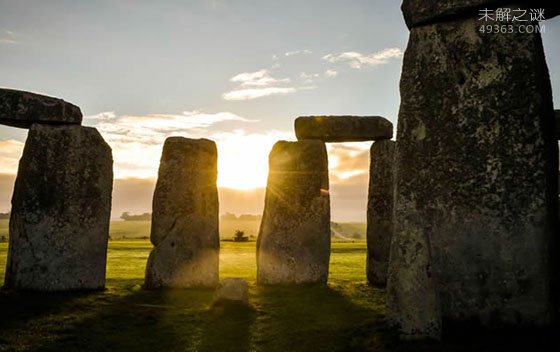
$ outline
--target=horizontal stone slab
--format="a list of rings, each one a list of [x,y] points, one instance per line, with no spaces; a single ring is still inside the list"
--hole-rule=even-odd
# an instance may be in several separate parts
[[[80,108],[61,99],[37,94],[31,92],[0,88],[0,124],[22,128],[30,128],[33,123],[50,124],[81,124],[82,120],[82,114]]]
[[[481,9],[494,9],[504,7],[504,1],[500,0],[449,0],[445,1],[437,0],[403,0],[401,8],[407,25],[410,28],[418,26],[447,20],[459,17],[474,16],[478,16]],[[560,14],[560,4],[554,2],[541,0],[521,0],[516,2],[513,8],[524,7],[529,10],[532,9],[536,10],[540,9],[544,9],[544,19],[550,19]],[[530,11],[527,11],[527,17]]]
[[[299,117],[295,120],[295,132],[298,140],[312,139],[319,140],[326,142],[348,142],[371,141],[387,139],[391,139],[393,135],[393,125],[390,121],[383,117],[377,116],[305,116]]]

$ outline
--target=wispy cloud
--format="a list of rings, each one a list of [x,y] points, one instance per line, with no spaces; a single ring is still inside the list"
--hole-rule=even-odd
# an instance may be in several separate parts
[[[226,100],[233,101],[237,101],[250,100],[273,95],[284,95],[296,93],[298,89],[291,87],[268,87],[266,88],[242,89],[237,90],[233,90],[224,94],[223,97]]]
[[[116,115],[114,111],[109,111],[105,112],[102,112],[94,115],[86,116],[85,115],[84,119],[95,121],[104,120],[110,120],[116,118]]]
[[[1,32],[0,33],[0,44],[4,44],[8,45],[13,44],[17,44],[18,42],[15,37],[15,33],[12,31],[6,30]]]
[[[308,54],[312,54],[312,51],[307,49],[303,50],[299,50],[286,52],[284,55],[289,57],[290,56]]]
[[[319,77],[319,74],[314,73],[310,73],[302,72],[299,77],[306,83],[312,83],[315,79]]]
[[[243,87],[265,87],[281,83],[290,83],[290,78],[277,79],[271,76],[269,71],[267,69],[263,69],[255,72],[247,72],[241,73],[235,76],[230,79],[231,82],[239,83]]]
[[[330,180],[332,184],[363,183],[367,183],[369,171],[369,149],[371,146],[371,142],[362,142],[360,143],[340,143],[327,145],[329,156],[329,164]]]
[[[272,76],[269,70],[265,69],[253,72],[244,72],[236,75],[230,79],[230,81],[238,84],[239,86],[223,94],[223,99],[231,101],[243,101],[256,99],[273,95],[282,95],[293,94],[299,90],[295,87],[283,86],[291,81],[289,78],[276,79]]]
[[[375,53],[369,54],[364,54],[352,51],[334,54],[330,54],[323,56],[323,59],[332,63],[341,62],[345,62],[355,69],[359,69],[365,66],[377,66],[389,63],[391,59],[401,58],[403,55],[403,51],[399,48],[387,48]]]
[[[328,78],[333,78],[337,76],[338,74],[339,73],[335,70],[332,70],[330,69],[325,71],[324,76]]]

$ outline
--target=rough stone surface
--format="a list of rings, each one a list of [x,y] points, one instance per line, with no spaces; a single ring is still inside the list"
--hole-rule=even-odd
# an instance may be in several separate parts
[[[324,143],[320,141],[305,140],[297,142],[280,141],[275,144],[269,156],[269,173],[265,201],[265,207],[257,244],[257,280],[259,284],[279,284],[283,285],[313,283],[327,283],[330,252],[330,213],[327,152]]]
[[[16,127],[25,128],[29,128],[33,123],[52,124],[81,124],[82,120],[82,115],[80,108],[61,99],[50,97],[29,92],[9,89],[0,89],[0,124]]]
[[[403,0],[401,8],[407,25],[410,28],[427,24],[460,18],[475,17],[480,18],[480,9],[489,9],[493,10],[508,5],[515,4],[515,9],[521,8],[530,9],[545,9],[545,19],[549,19],[560,14],[560,4],[545,0],[524,0],[514,1],[507,3],[502,0],[448,0],[444,1],[438,0]],[[517,12],[512,14],[518,16],[522,13]]]
[[[368,282],[374,285],[384,287],[386,283],[391,240],[393,231],[393,197],[394,193],[393,180],[393,170],[395,142],[390,140],[383,140],[374,142],[370,150],[370,173],[368,199],[367,222],[367,245],[368,249],[367,262],[367,276]]]
[[[306,116],[295,119],[295,132],[298,140],[315,139],[325,142],[345,142],[368,141],[387,139],[391,139],[393,135],[393,124],[388,120],[379,116]]]
[[[560,110],[555,110],[556,129],[557,133],[557,139],[560,140]]]
[[[244,304],[248,304],[249,292],[248,284],[246,280],[242,278],[226,278],[221,281],[215,293],[214,302],[215,304],[226,303],[231,303],[231,302]]]
[[[457,321],[477,320],[484,325],[545,325],[550,323],[554,310],[553,300],[557,264],[554,259],[557,207],[558,148],[555,134],[551,90],[541,39],[539,34],[515,34],[485,35],[479,32],[476,18],[412,28],[404,59],[400,86],[401,96],[395,164],[396,171],[395,218],[388,282],[388,314],[392,321],[405,327],[405,334],[427,334],[437,321],[437,298],[439,294],[442,318]]]
[[[219,248],[218,216],[219,208],[216,182],[217,176],[217,149],[214,142],[206,139],[190,139],[179,137],[171,137],[166,140],[163,150],[156,187],[154,194],[151,235],[151,240],[155,247],[149,258],[146,271],[146,288],[174,287],[215,286],[218,282]]]
[[[96,129],[78,126],[53,126],[36,124],[31,126],[20,163],[12,200],[12,210],[10,222],[9,250],[5,281],[5,288],[50,291],[92,289],[99,289],[104,287],[113,175],[111,150]]]

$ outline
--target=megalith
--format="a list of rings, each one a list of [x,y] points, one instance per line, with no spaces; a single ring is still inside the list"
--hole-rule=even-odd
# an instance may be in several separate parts
[[[296,142],[279,141],[274,145],[269,157],[269,173],[265,201],[265,206],[257,243],[257,283],[267,285],[289,285],[327,282],[330,253],[330,210],[327,154],[325,144],[316,140],[303,140]]]
[[[384,287],[386,284],[389,260],[390,246],[393,230],[393,197],[394,193],[393,180],[393,163],[395,146],[395,142],[391,140],[379,140],[372,144],[370,151],[370,162],[369,185],[367,215],[367,259],[366,270],[368,282],[376,286]]]
[[[315,139],[325,142],[352,142],[391,139],[393,135],[393,126],[391,122],[385,118],[380,116],[303,116],[297,118],[294,123],[295,131],[298,140]]]
[[[100,289],[104,287],[110,215],[113,172],[111,150],[96,129],[74,125],[60,126],[33,124],[30,129],[20,162],[12,200],[12,209],[9,227],[9,248],[5,280],[5,288],[49,291]]]
[[[202,286],[214,286],[218,284],[219,255],[219,209],[217,187],[217,150],[215,142],[205,139],[191,139],[180,137],[170,137],[165,142],[161,159],[156,187],[154,192],[151,234],[151,241],[155,247],[150,254],[147,265],[145,282],[146,288],[184,288]]]
[[[559,139],[560,141],[560,110],[555,110],[556,129],[557,139]]]
[[[2,88],[0,91],[0,124],[8,125],[13,127],[28,128],[34,123],[58,125],[65,124],[75,124],[80,125],[82,121],[82,114],[80,108],[61,99],[50,97],[29,92]]]
[[[486,326],[506,325],[539,326],[550,324],[555,311],[553,300],[557,266],[554,257],[556,247],[558,148],[555,133],[551,89],[541,39],[539,33],[481,33],[478,17],[469,16],[412,28],[404,59],[400,85],[401,97],[395,158],[395,218],[387,288],[388,318],[400,327],[404,337],[439,337],[439,319],[462,322],[477,321]],[[513,25],[517,31],[520,22],[498,23]]]

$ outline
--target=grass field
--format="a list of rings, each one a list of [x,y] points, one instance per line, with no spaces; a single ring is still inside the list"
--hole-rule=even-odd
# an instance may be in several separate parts
[[[112,221],[110,232],[112,239],[149,238],[151,221]],[[247,236],[257,237],[260,224],[260,220],[227,220],[225,221],[220,221],[220,237],[223,239],[233,239],[236,230],[244,231]],[[334,223],[332,228],[350,238],[365,238],[366,227],[366,223]],[[4,225],[0,219],[0,235],[1,237],[3,227],[8,225],[6,220]]]
[[[451,337],[441,343],[407,343],[398,341],[395,332],[387,327],[385,320],[385,291],[366,285],[364,270],[365,260],[365,241],[345,242],[333,242],[328,286],[280,287],[256,287],[255,243],[221,242],[220,265],[220,277],[243,277],[249,281],[251,310],[232,307],[211,307],[213,290],[173,290],[151,291],[142,289],[144,271],[148,254],[152,247],[148,240],[112,240],[109,244],[106,290],[88,293],[44,293],[0,291],[0,351],[268,351],[459,351],[544,350],[550,334],[500,334],[472,336],[459,329],[446,334]],[[0,280],[3,280],[7,249],[7,243],[0,243]]]

